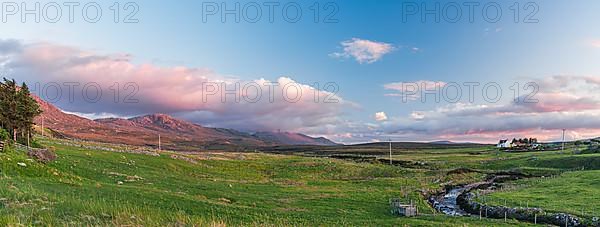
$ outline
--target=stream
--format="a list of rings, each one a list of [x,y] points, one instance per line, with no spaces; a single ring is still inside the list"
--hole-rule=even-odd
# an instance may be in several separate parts
[[[442,196],[435,197],[431,197],[429,202],[430,202],[434,209],[447,215],[454,216],[465,216],[470,215],[466,211],[462,210],[458,204],[457,199],[459,195],[463,193],[466,189],[466,187],[460,187],[451,190],[447,193]]]
[[[435,210],[449,216],[465,216],[480,215],[481,209],[486,210],[485,217],[490,218],[500,219],[504,218],[515,219],[526,222],[541,224],[543,223],[547,224],[563,226],[600,226],[599,220],[594,219],[593,223],[584,223],[583,220],[576,216],[563,213],[546,213],[542,210],[538,208],[518,208],[486,206],[485,204],[478,204],[472,200],[473,196],[472,190],[495,187],[496,183],[503,182],[509,180],[516,180],[523,176],[509,175],[499,175],[492,177],[485,181],[475,183],[461,186],[457,186],[451,189],[447,189],[444,193],[430,196],[428,201]],[[461,207],[461,204],[466,207]]]
[[[485,181],[478,182],[466,185],[456,187],[448,190],[440,195],[431,196],[429,199],[429,203],[438,211],[447,215],[454,216],[467,216],[471,215],[468,212],[461,208],[458,202],[458,197],[462,194],[470,191],[477,188],[487,188],[493,185],[494,182],[501,181],[509,179],[513,179],[518,176],[508,175],[497,175],[499,176],[494,176]]]
[[[449,190],[445,193],[435,196],[431,196],[429,199],[430,204],[438,211],[451,216],[469,216],[470,214],[466,211],[462,209],[458,203],[458,197],[462,194],[484,185],[490,185],[501,177],[495,177],[490,180],[474,183],[462,186],[458,186],[454,188]]]

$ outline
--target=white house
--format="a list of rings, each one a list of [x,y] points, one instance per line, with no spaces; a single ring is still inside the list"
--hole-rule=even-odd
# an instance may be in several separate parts
[[[500,140],[498,144],[497,143],[497,148],[509,148],[513,147],[513,143],[507,139],[505,140]]]

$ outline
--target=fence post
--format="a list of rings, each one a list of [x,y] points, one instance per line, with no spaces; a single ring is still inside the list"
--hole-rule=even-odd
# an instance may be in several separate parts
[[[479,218],[481,221],[482,217],[482,209],[480,206]]]

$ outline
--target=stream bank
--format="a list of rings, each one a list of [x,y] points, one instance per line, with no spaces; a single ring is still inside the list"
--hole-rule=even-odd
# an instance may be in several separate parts
[[[511,181],[521,179],[529,176],[518,174],[497,173],[489,177],[484,181],[466,185],[462,185],[448,188],[443,193],[430,196],[428,200],[431,206],[439,212],[452,216],[473,216],[485,218],[502,219],[513,219],[525,222],[540,224],[547,224],[561,226],[600,226],[599,220],[586,220],[576,216],[564,213],[547,213],[543,210],[539,208],[528,208],[518,207],[514,208],[501,206],[490,206],[477,202],[474,191],[479,190],[495,190],[501,188],[503,182]]]

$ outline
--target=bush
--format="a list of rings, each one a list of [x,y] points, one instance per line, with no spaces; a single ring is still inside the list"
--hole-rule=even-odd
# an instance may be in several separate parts
[[[0,141],[5,141],[9,139],[10,137],[9,133],[5,130],[2,128],[0,128]]]

